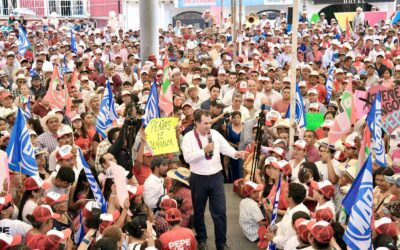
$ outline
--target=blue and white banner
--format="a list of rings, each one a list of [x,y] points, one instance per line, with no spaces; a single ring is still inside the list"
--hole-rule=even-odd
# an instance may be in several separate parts
[[[333,80],[334,67],[330,67],[328,71],[328,75],[326,83],[327,96],[326,97],[326,102],[329,104],[331,100],[332,94],[333,85],[334,79]]]
[[[88,164],[85,159],[81,150],[79,148],[79,154],[83,167],[85,173],[91,189],[94,197],[97,203],[101,208],[102,213],[107,213],[107,203],[100,188],[93,175]]]
[[[26,52],[30,47],[31,45],[26,35],[26,34],[21,27],[19,27],[18,40],[19,40],[18,53],[23,56],[24,56]]]
[[[272,213],[271,217],[271,221],[270,225],[273,226],[277,223],[276,222],[278,212],[278,208],[280,196],[281,179],[281,175],[280,173],[275,195],[275,196]],[[268,249],[271,250],[276,250],[276,245],[271,241],[270,240]]]
[[[38,169],[35,156],[34,151],[26,125],[26,121],[23,114],[21,109],[18,108],[17,114],[14,126],[12,130],[10,139],[6,149],[6,151],[9,161],[9,169],[15,172],[20,172],[29,176],[33,176],[38,174]]]
[[[31,113],[30,111],[31,107],[30,96],[29,96],[26,104],[25,105],[25,109],[23,110],[23,114],[26,120],[30,118],[31,118]]]
[[[73,53],[77,53],[77,46],[73,31],[71,28],[70,34],[71,38],[70,39],[70,48]]]
[[[382,167],[386,167],[385,147],[384,142],[382,136],[382,112],[381,95],[379,91],[375,95],[375,99],[367,116],[366,120],[371,133],[372,145],[372,149],[375,153],[376,163]]]
[[[99,112],[96,124],[96,131],[100,133],[103,138],[107,138],[106,132],[105,132],[108,127],[112,125],[112,121],[117,120],[118,118],[115,105],[113,96],[110,83],[111,82],[107,81],[106,87],[100,106],[100,112]]]
[[[298,84],[296,84],[296,101],[295,116],[295,120],[299,127],[302,128],[306,126],[306,115],[305,108],[303,100]],[[286,117],[284,118],[290,118],[290,104],[286,113]]]
[[[372,164],[371,155],[370,153],[367,159],[357,176],[345,198],[343,199],[342,204],[345,209],[347,214],[350,216],[343,239],[347,245],[349,249],[358,250],[363,250],[372,249],[371,231],[371,227],[373,212],[373,187]]]
[[[75,245],[79,245],[83,239],[85,235],[85,231],[83,221],[82,210],[79,214],[79,226],[77,230],[74,235],[74,241]]]
[[[154,81],[151,88],[151,89],[145,108],[145,113],[142,118],[143,123],[143,127],[147,126],[151,119],[155,118],[159,118],[161,117],[160,112],[159,103],[158,105],[159,99],[158,95],[157,84],[155,80]]]

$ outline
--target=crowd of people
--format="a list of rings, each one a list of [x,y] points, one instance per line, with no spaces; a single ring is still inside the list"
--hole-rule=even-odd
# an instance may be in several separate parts
[[[11,137],[19,108],[32,113],[26,122],[38,169],[37,175],[29,176],[10,170],[8,178],[0,176],[3,181],[0,197],[0,249],[214,249],[208,241],[204,214],[208,200],[213,223],[216,249],[237,249],[227,245],[227,224],[239,224],[245,238],[254,243],[254,248],[266,249],[271,241],[279,249],[348,249],[342,238],[350,217],[341,204],[360,170],[358,159],[364,149],[360,146],[366,125],[365,116],[355,121],[350,132],[335,143],[329,143],[328,137],[336,116],[343,111],[341,98],[348,84],[352,84],[352,90],[368,90],[376,86],[395,88],[400,85],[400,26],[388,19],[371,26],[364,20],[362,9],[357,9],[356,23],[351,33],[343,31],[335,19],[325,20],[322,12],[318,22],[309,22],[305,11],[299,17],[297,62],[292,61],[291,36],[285,11],[271,24],[264,15],[256,25],[239,27],[240,41],[233,42],[232,27],[228,20],[221,27],[206,13],[207,27],[197,30],[178,21],[166,30],[159,29],[159,51],[147,58],[140,58],[140,31],[112,27],[92,28],[79,20],[61,28],[55,23],[30,23],[20,19],[9,22],[10,32],[0,33],[0,133],[1,157],[7,169],[6,149]],[[382,133],[386,150],[386,166],[379,166],[373,157],[373,219],[372,244],[375,249],[400,249],[400,136],[398,127],[392,134]],[[147,142],[142,120],[151,89],[155,83],[160,92],[166,78],[170,80],[173,96],[171,113],[161,110],[162,117],[175,117],[179,119],[176,135],[181,151],[156,156]],[[287,117],[291,96],[291,74],[295,74],[306,112],[323,114],[324,122],[316,129],[301,128]],[[95,130],[102,100],[109,82],[119,119],[107,128],[105,137]],[[48,96],[56,68],[63,74],[60,78],[73,103],[56,109]],[[233,183],[233,190],[243,199],[233,209],[239,210],[239,221],[227,221],[224,183]],[[129,197],[121,202],[112,168],[116,164],[122,167]],[[19,54],[18,41],[21,25],[31,45],[24,55]],[[93,191],[93,182],[99,186],[108,206],[106,212],[101,212],[98,195]],[[276,224],[270,224],[279,183],[280,188]],[[326,86],[329,70],[333,70],[333,89],[329,92]],[[86,162],[90,166],[91,178],[84,168]],[[291,72],[291,63],[296,63],[296,72]],[[72,51],[71,40],[76,42],[76,51]],[[291,135],[295,138],[293,146],[289,143]]]

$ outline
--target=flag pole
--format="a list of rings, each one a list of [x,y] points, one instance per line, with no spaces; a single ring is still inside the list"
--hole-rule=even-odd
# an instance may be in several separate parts
[[[293,20],[291,33],[292,37],[291,57],[291,65],[290,69],[291,85],[290,114],[290,118],[289,149],[289,157],[293,156],[292,155],[292,149],[291,145],[293,145],[295,132],[294,126],[296,126],[295,121],[296,94],[296,84],[297,78],[296,80],[297,71],[296,73],[297,67],[297,38],[299,15],[298,17],[299,8],[298,10],[299,0],[293,0],[293,16],[292,20]]]

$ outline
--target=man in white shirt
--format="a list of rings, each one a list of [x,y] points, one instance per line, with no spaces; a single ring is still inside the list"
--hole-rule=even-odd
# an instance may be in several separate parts
[[[7,196],[0,197],[0,233],[4,233],[12,236],[15,235],[22,235],[24,238],[28,231],[32,229],[31,225],[21,221],[22,220],[15,220],[11,219],[12,215],[14,212],[14,205],[11,201],[12,199],[12,195],[10,194],[5,195]]]
[[[232,98],[232,105],[227,107],[224,109],[224,113],[227,112],[239,111],[241,113],[242,117],[242,121],[248,121],[246,120],[250,119],[250,114],[247,108],[241,105],[243,98],[241,94],[239,93],[235,93]]]
[[[281,221],[277,225],[277,231],[274,233],[266,233],[266,239],[274,243],[278,249],[284,249],[287,240],[297,234],[293,228],[292,223],[292,217],[295,212],[302,211],[309,214],[309,210],[303,203],[306,196],[307,192],[305,188],[302,184],[296,183],[290,183],[288,193],[288,203],[289,207]]]
[[[166,190],[164,186],[164,179],[168,170],[168,163],[163,158],[154,158],[151,162],[151,166],[152,174],[148,177],[144,183],[144,190],[143,195],[145,204],[149,206],[152,210],[157,209],[162,197],[166,195]]]
[[[226,218],[226,204],[224,188],[224,180],[220,156],[221,153],[235,159],[246,157],[246,152],[238,152],[224,139],[222,135],[215,130],[211,130],[211,117],[209,111],[203,110],[199,110],[195,115],[195,128],[184,136],[181,147],[185,161],[189,164],[191,173],[190,182],[194,212],[194,226],[197,236],[197,240],[199,244],[198,249],[207,249],[206,240],[207,242],[207,235],[204,217],[204,212],[208,198],[211,200],[209,205],[215,228],[216,250],[227,249],[226,242],[227,221]]]

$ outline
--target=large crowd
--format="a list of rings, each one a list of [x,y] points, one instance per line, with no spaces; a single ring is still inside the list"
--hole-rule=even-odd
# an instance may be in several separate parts
[[[306,11],[299,16],[297,62],[292,61],[291,33],[288,29],[286,12],[282,12],[272,24],[265,15],[256,23],[240,27],[238,42],[233,41],[232,25],[227,18],[220,27],[209,12],[204,13],[205,27],[198,29],[177,22],[159,31],[159,51],[147,58],[140,58],[140,31],[114,27],[96,28],[81,20],[68,21],[62,26],[57,22],[28,22],[21,18],[10,17],[7,30],[0,34],[0,154],[2,167],[7,168],[7,149],[19,109],[31,112],[26,124],[38,168],[37,174],[30,176],[10,169],[9,178],[1,175],[0,214],[0,250],[7,249],[210,249],[204,218],[207,200],[214,224],[215,249],[237,248],[227,245],[227,224],[238,224],[247,240],[254,242],[254,248],[266,249],[271,242],[278,249],[348,249],[343,238],[349,219],[349,212],[343,208],[342,202],[361,168],[359,159],[364,152],[362,142],[366,126],[366,115],[354,121],[350,131],[333,144],[328,138],[336,116],[343,110],[341,99],[350,83],[353,89],[366,91],[380,85],[388,89],[400,87],[400,26],[388,19],[371,26],[365,21],[363,10],[359,8],[354,19],[352,32],[343,32],[336,19],[326,20],[323,12],[318,22],[309,22]],[[397,127],[391,134],[382,133],[386,155],[385,167],[378,164],[372,149],[373,180],[372,243],[374,249],[400,249],[400,131]],[[142,119],[153,84],[161,91],[166,78],[170,79],[172,95],[171,107],[161,109],[161,117],[175,117],[179,119],[176,135],[180,151],[156,156],[147,141]],[[290,121],[288,113],[291,97],[291,74],[295,74],[306,114],[321,113],[324,121],[316,128],[308,129]],[[104,137],[95,129],[103,96],[110,84],[118,119],[106,129]],[[48,97],[56,68],[72,102],[57,109]],[[233,209],[239,210],[238,221],[227,221],[224,183],[233,183],[233,191],[243,199]],[[122,167],[129,197],[119,202],[117,175],[111,171],[116,165]],[[18,41],[22,29],[30,43],[29,49],[21,56]],[[107,211],[101,211],[98,194],[93,192],[93,182],[97,184],[107,204]],[[275,197],[278,190],[279,198],[276,223],[272,223]],[[326,88],[331,69],[333,78],[332,89]],[[91,177],[85,172],[84,163],[90,167]],[[291,63],[296,63],[296,72],[291,71]],[[76,43],[76,48],[71,49],[71,39]],[[291,135],[295,137],[293,145],[289,143]]]

